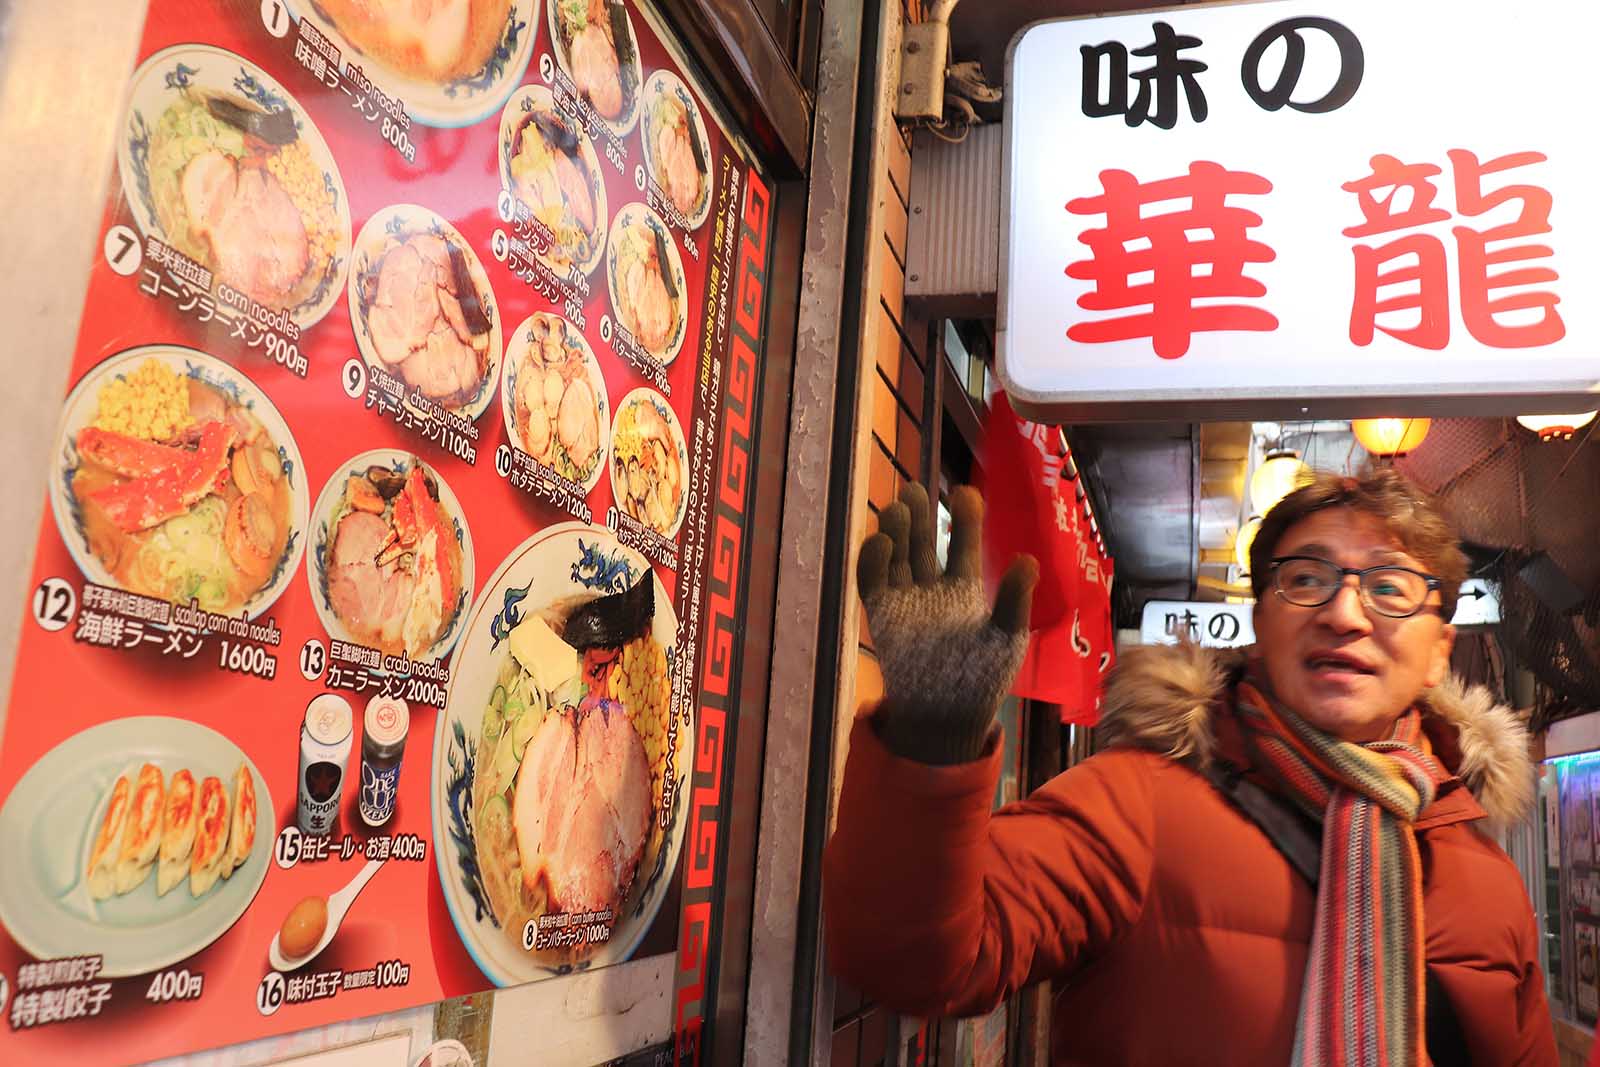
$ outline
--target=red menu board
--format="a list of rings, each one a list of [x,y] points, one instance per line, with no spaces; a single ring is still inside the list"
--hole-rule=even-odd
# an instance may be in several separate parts
[[[675,951],[688,927],[677,1025],[697,1033],[755,383],[767,238],[767,188],[666,43],[657,16],[636,0],[444,0],[429,7],[336,0],[153,0],[118,124],[115,173],[52,457],[29,608],[0,756],[0,1062],[136,1062]]]

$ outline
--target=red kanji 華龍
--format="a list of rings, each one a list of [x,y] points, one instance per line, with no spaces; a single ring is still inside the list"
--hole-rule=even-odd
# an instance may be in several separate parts
[[[1447,153],[1454,169],[1458,214],[1471,217],[1482,215],[1515,198],[1522,206],[1515,220],[1479,231],[1459,226],[1452,228],[1458,247],[1462,320],[1471,335],[1486,346],[1508,348],[1536,347],[1552,343],[1565,336],[1565,326],[1555,307],[1560,298],[1548,290],[1529,290],[1523,287],[1554,282],[1560,277],[1550,266],[1503,270],[1490,277],[1489,268],[1552,256],[1552,247],[1544,244],[1525,244],[1489,250],[1489,243],[1549,233],[1552,196],[1544,187],[1528,184],[1510,185],[1485,193],[1482,187],[1483,176],[1547,160],[1545,154],[1534,152],[1513,153],[1481,164],[1473,152],[1457,149]],[[1538,320],[1514,325],[1502,325],[1495,316],[1535,308],[1543,309]],[[1518,288],[1497,298],[1490,295],[1492,290]]]
[[[1362,347],[1371,343],[1376,329],[1414,346],[1435,350],[1446,348],[1450,335],[1448,254],[1441,238],[1415,229],[1452,218],[1451,213],[1432,205],[1438,190],[1432,180],[1442,169],[1430,163],[1405,163],[1386,153],[1370,158],[1371,174],[1340,186],[1355,195],[1364,221],[1341,232],[1355,238],[1412,229],[1377,247],[1364,243],[1354,245],[1354,290],[1349,327],[1350,341]],[[1482,164],[1473,152],[1457,149],[1447,153],[1453,168],[1457,215],[1479,217],[1510,201],[1521,200],[1521,209],[1513,220],[1478,231],[1460,225],[1451,228],[1457,243],[1462,320],[1472,338],[1485,345],[1500,348],[1532,347],[1554,343],[1565,335],[1565,325],[1554,307],[1560,298],[1550,291],[1527,288],[1559,279],[1556,270],[1545,266],[1490,272],[1491,268],[1549,257],[1553,250],[1545,244],[1522,244],[1490,249],[1488,245],[1550,232],[1551,194],[1538,185],[1511,185],[1485,192],[1483,176],[1544,161],[1545,155],[1535,152],[1515,153]],[[1419,312],[1416,324],[1408,326],[1379,324],[1378,316],[1407,310]],[[1498,315],[1541,309],[1537,321],[1501,322]],[[1495,290],[1515,289],[1495,297]]]
[[[1193,333],[1223,331],[1272,331],[1279,321],[1267,310],[1247,304],[1212,302],[1265,296],[1265,285],[1245,275],[1246,264],[1270,262],[1277,257],[1272,248],[1249,237],[1250,229],[1262,224],[1259,214],[1225,202],[1230,195],[1263,195],[1273,188],[1268,180],[1252,173],[1228,170],[1213,161],[1191,162],[1188,174],[1143,184],[1127,171],[1111,169],[1100,172],[1103,194],[1070,200],[1066,210],[1077,215],[1105,215],[1106,226],[1079,234],[1092,256],[1067,266],[1067,275],[1094,283],[1094,288],[1077,299],[1078,306],[1092,312],[1143,309],[1133,314],[1075,323],[1066,332],[1070,339],[1084,344],[1150,338],[1156,355],[1170,360],[1187,354]],[[1144,206],[1172,200],[1188,201],[1181,209],[1142,217]]]

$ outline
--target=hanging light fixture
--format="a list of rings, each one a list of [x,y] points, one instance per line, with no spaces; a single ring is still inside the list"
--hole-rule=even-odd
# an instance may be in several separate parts
[[[1574,436],[1576,430],[1586,425],[1597,417],[1596,410],[1577,414],[1523,415],[1516,418],[1518,424],[1538,435],[1542,441],[1569,440]]]
[[[1269,453],[1251,476],[1249,487],[1249,493],[1254,512],[1263,516],[1283,498],[1306,482],[1311,477],[1311,470],[1294,451],[1278,450]]]
[[[1401,457],[1419,447],[1431,428],[1431,418],[1373,418],[1353,420],[1352,431],[1361,445],[1372,455],[1380,457]]]
[[[1235,550],[1236,560],[1242,574],[1246,575],[1250,574],[1250,552],[1263,520],[1257,516],[1249,519],[1240,529],[1235,541]]]

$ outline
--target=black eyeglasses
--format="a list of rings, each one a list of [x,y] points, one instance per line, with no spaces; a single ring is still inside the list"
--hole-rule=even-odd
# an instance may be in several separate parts
[[[1383,565],[1360,569],[1342,568],[1327,560],[1308,556],[1285,556],[1271,560],[1273,589],[1276,595],[1290,604],[1305,607],[1319,607],[1334,599],[1348,575],[1357,577],[1361,602],[1370,610],[1390,618],[1404,618],[1417,614],[1424,606],[1430,593],[1441,586],[1440,578],[1407,567]]]

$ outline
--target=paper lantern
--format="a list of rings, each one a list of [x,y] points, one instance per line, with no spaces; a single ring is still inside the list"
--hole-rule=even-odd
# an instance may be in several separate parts
[[[1421,445],[1431,426],[1431,418],[1373,418],[1353,420],[1352,429],[1357,439],[1368,452],[1379,457],[1403,456]]]
[[[1250,554],[1251,548],[1262,524],[1262,519],[1258,517],[1252,517],[1241,528],[1236,538],[1235,547],[1236,560],[1242,573],[1246,575],[1250,574]]]
[[[1586,425],[1597,416],[1596,410],[1577,414],[1523,415],[1516,418],[1517,423],[1525,428],[1538,434],[1542,441],[1561,440],[1571,439],[1577,429]]]
[[[1284,497],[1310,479],[1311,471],[1293,451],[1277,451],[1268,454],[1264,460],[1257,468],[1250,479],[1249,492],[1253,510],[1258,514],[1265,515]]]

